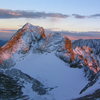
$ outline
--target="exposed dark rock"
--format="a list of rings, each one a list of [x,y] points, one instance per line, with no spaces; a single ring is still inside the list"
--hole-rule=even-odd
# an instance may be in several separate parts
[[[75,99],[72,100],[100,100],[100,89],[99,89],[97,90],[93,93],[79,98]]]
[[[35,80],[34,84],[32,86],[33,91],[37,92],[39,95],[44,95],[48,92],[46,88],[44,88],[44,87],[39,81]]]
[[[21,91],[22,87],[23,86],[20,86],[17,82],[17,80],[15,80],[12,78],[2,73],[0,73],[0,100],[3,99],[4,99],[4,98],[9,100],[11,98],[16,98],[22,95],[22,89]]]
[[[25,84],[30,84],[31,87],[29,88],[33,90],[33,94],[35,92],[39,95],[44,95],[48,93],[48,91],[52,90],[52,88],[48,88],[44,86],[41,82],[33,78],[17,69],[13,69],[15,68],[11,69],[8,69],[4,70],[6,69],[1,69],[0,72],[0,100],[25,100],[23,99],[28,100],[30,100],[28,96],[23,95],[23,93],[22,89],[25,88],[27,89],[27,85]]]

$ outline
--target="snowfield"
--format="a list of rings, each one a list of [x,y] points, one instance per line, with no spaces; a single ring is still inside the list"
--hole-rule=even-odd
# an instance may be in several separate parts
[[[56,57],[54,53],[46,54],[38,54],[28,53],[30,54],[26,56],[25,59],[17,63],[15,67],[18,69],[19,69],[23,72],[39,80],[46,85],[50,87],[54,87],[54,89],[49,93],[54,99],[51,100],[71,100],[71,99],[79,96],[79,93],[83,87],[87,84],[88,81],[84,78],[84,74],[81,69],[76,69],[70,68],[68,64],[66,62],[66,64],[58,58]]]

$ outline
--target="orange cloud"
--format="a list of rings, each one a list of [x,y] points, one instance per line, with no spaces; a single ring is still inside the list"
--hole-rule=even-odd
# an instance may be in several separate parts
[[[7,33],[9,33],[13,31],[5,30],[0,30],[0,32]]]

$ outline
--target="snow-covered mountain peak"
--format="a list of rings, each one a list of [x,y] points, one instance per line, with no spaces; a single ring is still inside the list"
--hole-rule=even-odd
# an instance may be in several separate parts
[[[76,98],[83,95],[87,95],[87,92],[90,93],[98,89],[100,90],[98,87],[100,87],[100,78],[99,80],[100,72],[100,47],[99,49],[100,44],[100,40],[77,40],[73,42],[64,35],[57,32],[58,33],[45,34],[45,32],[43,28],[38,26],[34,26],[29,23],[26,23],[22,28],[17,31],[9,41],[5,45],[0,48],[0,70],[1,80],[3,76],[5,80],[5,77],[9,76],[15,79],[16,78],[20,84],[21,82],[22,84],[22,90],[23,94],[28,96],[30,98],[28,99],[24,99],[30,100],[34,98],[34,100],[72,100],[72,98]],[[1,84],[0,90],[4,91],[2,87],[2,85],[6,83],[5,81],[0,81],[2,84]],[[38,93],[37,96],[38,97],[36,97],[34,92]],[[34,77],[39,80],[37,81],[33,78],[31,77]],[[82,99],[74,99],[77,100],[84,100]],[[43,84],[43,85],[39,82],[40,80]],[[48,87],[53,87],[51,88],[46,88]],[[43,96],[47,96],[48,97],[43,97]],[[41,96],[38,95],[39,94],[41,94]],[[48,99],[49,97],[50,95],[50,99]],[[45,84],[46,87],[44,87]],[[63,93],[60,92],[63,91]],[[95,99],[90,99],[93,100]],[[94,89],[95,86],[95,90]]]
[[[8,46],[8,43],[12,43],[11,42],[15,43],[20,41],[21,40],[25,42],[25,43],[35,41],[37,41],[41,39],[46,38],[45,32],[43,28],[38,26],[35,26],[29,23],[26,23],[23,27],[16,32],[8,42],[7,44]],[[13,45],[14,45],[14,44],[13,43]]]
[[[31,49],[31,45],[34,44],[39,43],[39,41],[44,40],[46,37],[45,32],[43,28],[38,26],[34,26],[28,23],[26,23],[22,28],[18,30],[6,44],[7,45],[5,45],[2,47],[1,48],[0,54],[2,55],[1,58],[1,62],[5,60],[7,60],[11,58],[12,58],[12,56],[19,53],[19,54],[26,53]],[[21,56],[17,55],[19,56],[18,58]]]
[[[35,34],[40,34],[44,39],[46,37],[45,34],[43,27],[35,26],[29,23],[27,23],[20,29],[28,32],[32,32],[35,36]]]
[[[34,25],[31,25],[33,24],[27,23],[22,27],[24,28],[28,28]]]
[[[39,26],[35,26],[29,23],[26,23],[22,28],[22,29],[27,30],[31,30],[39,28]]]

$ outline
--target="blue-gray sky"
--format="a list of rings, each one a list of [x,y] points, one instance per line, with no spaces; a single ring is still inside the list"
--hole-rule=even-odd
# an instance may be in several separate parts
[[[60,30],[77,31],[100,31],[100,0],[0,0],[0,28],[15,29],[17,29],[24,25],[27,22],[34,24],[32,25],[37,25],[42,26],[45,28],[47,28],[55,30]]]
[[[34,10],[39,11],[54,12],[63,13],[67,14],[71,14],[73,13],[86,15],[91,14],[100,13],[100,0],[1,0],[0,3],[0,7],[3,8],[9,9],[24,10]]]

